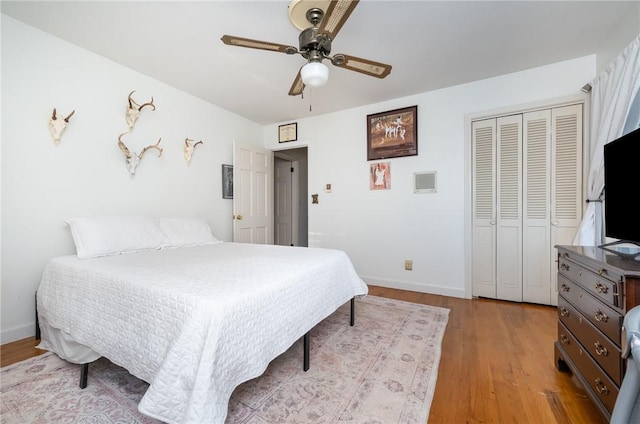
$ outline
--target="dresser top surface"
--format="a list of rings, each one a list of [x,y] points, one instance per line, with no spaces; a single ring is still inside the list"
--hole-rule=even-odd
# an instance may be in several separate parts
[[[560,250],[564,250],[584,257],[591,261],[594,261],[606,264],[617,269],[622,274],[632,276],[640,276],[640,260],[622,257],[595,246],[580,246],[565,245],[561,246],[555,246]]]

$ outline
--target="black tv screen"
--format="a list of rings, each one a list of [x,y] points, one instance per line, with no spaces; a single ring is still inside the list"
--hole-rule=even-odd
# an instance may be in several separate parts
[[[637,205],[640,195],[640,128],[604,145],[604,203],[605,233],[607,237],[628,241],[640,244],[640,210]]]

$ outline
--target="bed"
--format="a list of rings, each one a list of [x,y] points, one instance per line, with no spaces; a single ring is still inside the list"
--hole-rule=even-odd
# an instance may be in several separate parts
[[[367,286],[357,275],[345,252],[331,249],[291,247],[221,242],[215,239],[200,243],[168,243],[166,230],[163,240],[147,249],[134,248],[129,251],[87,256],[80,240],[73,234],[78,254],[52,258],[46,265],[37,294],[37,307],[42,340],[38,347],[53,351],[70,362],[84,364],[103,356],[150,384],[138,407],[142,413],[169,423],[224,423],[230,396],[236,386],[263,373],[270,361],[282,353],[343,304],[367,293]]]

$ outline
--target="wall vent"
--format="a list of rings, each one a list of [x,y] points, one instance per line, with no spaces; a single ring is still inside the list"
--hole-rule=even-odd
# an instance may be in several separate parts
[[[436,192],[436,171],[431,171],[429,172],[418,172],[414,173],[414,193],[432,193]]]

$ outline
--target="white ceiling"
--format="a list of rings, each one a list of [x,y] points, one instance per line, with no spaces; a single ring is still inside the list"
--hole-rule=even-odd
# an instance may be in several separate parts
[[[288,96],[289,88],[304,60],[301,56],[224,45],[219,38],[225,34],[297,46],[298,31],[288,20],[288,1],[76,1],[3,1],[1,5],[3,13],[261,124],[277,123],[384,101],[596,53],[618,24],[631,14],[640,15],[639,1],[399,1],[361,1],[332,44],[332,54],[343,53],[393,65],[388,78],[379,79],[328,65],[330,69],[329,82],[323,88],[306,89],[304,98]]]

